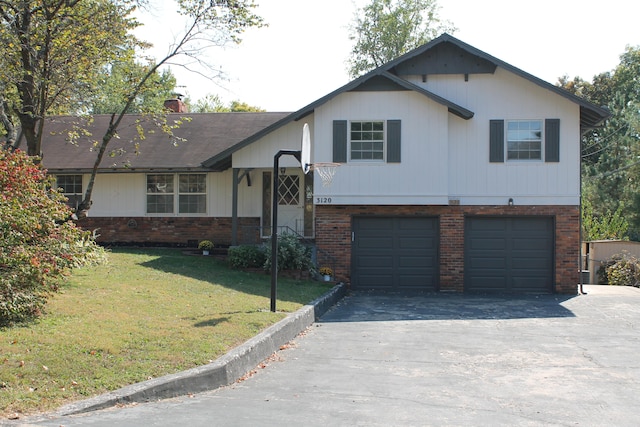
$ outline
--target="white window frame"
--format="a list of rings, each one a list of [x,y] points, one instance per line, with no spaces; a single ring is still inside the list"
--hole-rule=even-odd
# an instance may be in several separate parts
[[[177,175],[178,184],[177,201],[177,211],[179,215],[207,215],[207,173],[181,173]],[[204,210],[201,212],[181,212],[180,210],[182,206],[181,199],[182,196],[187,197],[194,196],[199,198],[204,196],[204,203],[203,201]],[[191,188],[189,188],[185,191],[182,190],[182,186],[181,177],[189,177],[191,176],[199,176],[203,178],[202,185],[205,187],[201,190],[197,188],[198,191],[191,191]],[[188,182],[187,183],[189,186],[194,183]],[[196,182],[195,184],[201,184]],[[199,207],[200,203],[197,204]]]
[[[148,173],[145,178],[145,186],[146,190],[145,197],[145,206],[146,214],[150,216],[206,216],[208,212],[208,195],[207,188],[208,174],[204,173]],[[180,212],[181,207],[180,200],[181,196],[204,196],[204,212]],[[204,191],[188,191],[190,190],[181,191],[180,184],[181,178],[188,175],[199,175],[204,177]],[[164,196],[171,196],[171,212],[149,212],[149,196]],[[158,176],[171,177],[171,187],[165,191],[149,191],[152,185],[149,181],[150,176]],[[170,184],[167,181],[167,186]]]
[[[517,120],[506,120],[505,139],[506,147],[506,160],[510,162],[544,162],[544,120],[540,119],[519,119]],[[522,126],[517,129],[511,129],[511,125],[523,125],[527,123],[529,124],[538,123],[538,129],[529,127],[528,129]],[[529,157],[521,158],[520,156],[514,157],[511,156],[512,153],[519,154],[529,153]],[[539,138],[531,138],[531,134],[539,131]],[[531,158],[530,155],[534,152],[538,152],[540,157]],[[531,144],[539,144],[539,149],[531,148]],[[510,148],[514,145],[520,145],[515,150]],[[529,150],[526,149],[525,145],[529,145]]]
[[[77,205],[82,201],[83,195],[83,174],[60,174],[56,176],[56,188],[62,189],[62,193],[68,200],[66,204],[73,208],[77,208]],[[69,192],[67,188],[60,186],[60,181],[59,183],[61,177],[74,177],[74,181],[79,177],[80,180],[79,185],[79,192]],[[75,181],[72,185],[75,187],[79,184]]]
[[[161,173],[152,173],[145,176],[145,186],[146,190],[145,197],[145,210],[147,215],[154,215],[159,216],[174,215],[176,211],[175,206],[175,174]],[[149,197],[159,196],[171,197],[171,204],[162,204],[171,207],[171,211],[167,212],[150,212],[149,207]],[[162,183],[158,182],[154,183],[149,181],[150,177],[157,177],[170,177],[171,181]],[[153,190],[154,187],[157,190]]]
[[[350,162],[378,162],[382,163],[386,162],[386,152],[387,140],[386,129],[387,127],[386,120],[378,120],[353,120],[349,121],[348,136],[348,153]],[[365,150],[361,148],[357,151],[360,153],[370,153],[372,154],[381,152],[382,158],[353,158],[354,150],[353,146],[354,142],[357,143],[359,142],[382,143],[382,147],[381,150]],[[359,132],[362,134],[369,132],[381,133],[382,137],[381,139],[353,139],[352,137],[354,132]],[[372,129],[370,130],[354,130],[353,125],[358,123],[361,124],[369,123],[374,124],[379,123],[383,125],[381,130]]]

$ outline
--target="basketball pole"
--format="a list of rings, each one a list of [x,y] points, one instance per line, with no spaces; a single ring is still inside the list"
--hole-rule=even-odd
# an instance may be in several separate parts
[[[274,156],[273,177],[272,200],[272,225],[271,242],[272,246],[271,255],[271,297],[270,306],[271,312],[276,312],[277,287],[278,255],[278,222],[277,224],[278,217],[279,173],[279,159],[284,155],[290,155],[295,157],[301,163],[301,150],[281,150]]]

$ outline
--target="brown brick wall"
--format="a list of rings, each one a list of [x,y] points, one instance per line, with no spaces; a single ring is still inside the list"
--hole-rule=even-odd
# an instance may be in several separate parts
[[[351,221],[354,216],[376,215],[381,216],[438,216],[440,223],[440,289],[444,291],[462,291],[464,284],[464,221],[466,216],[549,216],[555,218],[555,292],[566,294],[576,294],[579,280],[579,258],[580,242],[578,206],[369,206],[347,206],[317,205],[316,210],[316,242],[319,249],[318,254],[319,265],[334,265],[336,279],[350,282],[351,238]]]
[[[80,220],[78,224],[86,230],[97,230],[99,243],[109,244],[139,244],[143,245],[158,244],[165,244],[185,246],[191,241],[211,240],[217,245],[230,245],[232,232],[231,218],[223,217],[88,217]],[[256,243],[259,239],[259,218],[239,218],[239,243]]]

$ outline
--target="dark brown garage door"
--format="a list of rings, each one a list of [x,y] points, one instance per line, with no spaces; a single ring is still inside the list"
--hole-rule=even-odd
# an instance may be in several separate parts
[[[352,260],[352,287],[357,290],[420,291],[431,291],[437,289],[438,269],[438,245],[439,227],[437,218],[425,217],[354,217],[353,224]]]
[[[553,217],[468,217],[465,223],[465,291],[480,292],[531,293],[549,293],[553,291],[554,226]]]

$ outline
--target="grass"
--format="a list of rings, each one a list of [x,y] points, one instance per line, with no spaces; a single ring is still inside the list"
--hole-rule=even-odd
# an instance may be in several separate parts
[[[270,312],[270,275],[254,274],[229,269],[224,262],[208,257],[184,255],[179,250],[163,249],[134,250],[119,249],[111,251],[107,265],[77,270],[57,294],[50,299],[46,313],[39,319],[29,324],[0,329],[0,407],[3,419],[10,414],[28,414],[49,411],[69,402],[90,397],[134,383],[208,363],[326,292],[330,286],[320,282],[278,279],[277,313]]]

